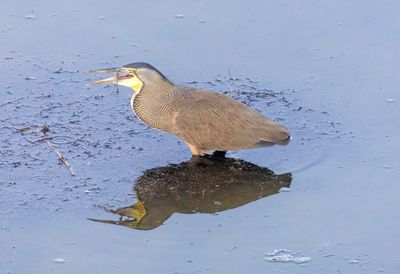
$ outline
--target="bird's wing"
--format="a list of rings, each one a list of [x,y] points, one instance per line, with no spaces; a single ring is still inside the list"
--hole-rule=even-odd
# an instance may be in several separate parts
[[[205,90],[196,89],[192,89],[182,93],[181,99],[176,102],[175,109],[175,117],[174,121],[177,135],[190,144],[199,148],[206,150],[236,150],[261,146],[266,146],[276,144],[285,144],[289,139],[289,133],[286,128],[265,117],[261,114],[242,103],[222,94],[210,92]]]

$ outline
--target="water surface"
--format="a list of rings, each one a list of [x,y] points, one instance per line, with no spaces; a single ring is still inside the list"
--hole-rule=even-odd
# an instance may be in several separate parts
[[[369,2],[361,1],[327,3],[311,1],[235,1],[163,1],[121,2],[97,1],[96,5],[81,1],[19,1],[0,4],[0,58],[2,66],[0,77],[0,157],[0,273],[371,273],[399,273],[400,233],[398,162],[400,132],[399,79],[396,75],[400,61],[398,1]],[[108,223],[94,222],[87,218],[119,222],[119,215],[104,210],[129,209],[141,199],[134,185],[148,170],[163,170],[189,159],[190,153],[186,146],[176,138],[148,128],[135,118],[129,107],[130,90],[122,89],[117,94],[114,87],[87,88],[85,84],[98,78],[85,72],[102,67],[122,65],[138,61],[148,61],[175,82],[225,92],[288,126],[293,136],[290,146],[235,152],[228,155],[270,170],[275,174],[291,173],[290,191],[280,191],[280,185],[265,192],[259,191],[260,184],[247,185],[240,181],[235,192],[215,191],[215,184],[207,188],[215,193],[203,206],[201,196],[178,196],[193,202],[190,207],[176,203],[177,195],[169,205],[169,216],[146,230]],[[297,256],[310,257],[311,261],[300,264],[269,262],[264,259],[267,254],[280,249],[287,249]],[[74,167],[75,176],[63,165],[46,141],[54,145]],[[132,211],[140,217],[141,206]],[[49,130],[45,135],[42,130],[46,123]],[[178,194],[187,189],[177,186]],[[153,188],[149,194],[158,194]]]

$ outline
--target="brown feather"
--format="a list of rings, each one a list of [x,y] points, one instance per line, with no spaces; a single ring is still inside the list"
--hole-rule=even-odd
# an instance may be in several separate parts
[[[222,151],[246,149],[277,144],[284,145],[291,139],[287,128],[269,119],[242,103],[222,94],[216,93],[201,89],[184,87],[175,85],[164,77],[160,76],[157,71],[145,69],[138,73],[144,83],[141,92],[132,98],[132,108],[138,117],[149,126],[159,129],[179,137],[187,143],[193,154],[200,154],[214,150]]]
[[[261,114],[242,103],[224,95],[199,89],[187,89],[182,95],[174,104],[176,134],[188,143],[205,151],[221,150],[221,151],[247,149],[262,146],[269,146],[275,144],[287,144],[290,137],[288,130],[284,127],[265,117]]]

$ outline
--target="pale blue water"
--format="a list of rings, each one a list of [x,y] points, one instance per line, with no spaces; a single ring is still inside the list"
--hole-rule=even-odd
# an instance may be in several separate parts
[[[400,20],[398,16],[400,5],[397,1],[354,1],[350,2],[284,1],[164,1],[120,2],[98,1],[92,3],[81,1],[3,1],[0,5],[0,123],[0,273],[339,273],[399,273],[400,266],[399,161],[400,122],[398,65],[400,61]],[[280,121],[291,129],[293,140],[289,146],[237,152],[230,155],[271,169],[278,174],[293,172],[292,189],[214,214],[174,214],[156,229],[144,231],[115,225],[92,222],[85,218],[118,220],[117,216],[104,212],[102,208],[126,207],[136,202],[133,183],[145,170],[187,160],[190,156],[188,149],[177,139],[146,127],[135,118],[129,107],[130,90],[122,89],[118,95],[113,87],[87,88],[85,84],[98,78],[85,72],[91,69],[124,65],[136,61],[145,61],[152,64],[174,81],[225,91],[257,108],[267,115]],[[276,249],[290,249],[312,259],[304,264],[266,262],[263,256]],[[50,127],[47,137],[66,157],[74,168],[77,176],[71,176],[67,168],[58,164],[57,156],[45,143],[40,129],[45,122]],[[65,263],[54,263],[55,258],[63,258]],[[18,130],[29,127],[22,135]]]

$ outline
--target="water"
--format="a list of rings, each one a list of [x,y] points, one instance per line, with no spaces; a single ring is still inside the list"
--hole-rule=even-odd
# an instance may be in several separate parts
[[[394,273],[399,273],[400,234],[398,185],[400,125],[398,65],[400,61],[398,32],[400,27],[398,16],[400,5],[397,1],[367,2],[259,1],[187,1],[105,2],[88,3],[81,1],[20,1],[0,4],[0,57],[2,68],[0,76],[0,109],[0,273]],[[118,66],[137,61],[147,61],[155,66],[174,82],[224,91],[288,126],[294,138],[288,146],[236,152],[228,155],[255,164],[256,176],[227,184],[229,177],[218,177],[221,187],[202,177],[203,189],[190,178],[201,179],[189,173],[173,173],[175,180],[161,175],[172,171],[169,165],[185,162],[191,156],[187,147],[176,138],[148,128],[135,118],[129,107],[130,91],[122,88],[118,94],[112,86],[89,88],[85,84],[98,78],[85,72],[91,69]],[[270,262],[263,259],[271,252],[282,249],[295,252],[292,256],[312,258],[303,264]],[[277,174],[292,174],[274,187],[262,177],[272,173],[259,167],[265,167]],[[174,188],[162,188],[144,175],[155,169],[164,182],[175,182]],[[146,213],[157,212],[147,231],[139,228],[144,206]],[[65,165],[59,165],[58,157],[46,141],[63,154],[75,171],[74,177]],[[138,202],[149,196],[155,208]],[[43,126],[47,124],[49,131],[44,134]],[[221,175],[214,169],[213,176]]]

